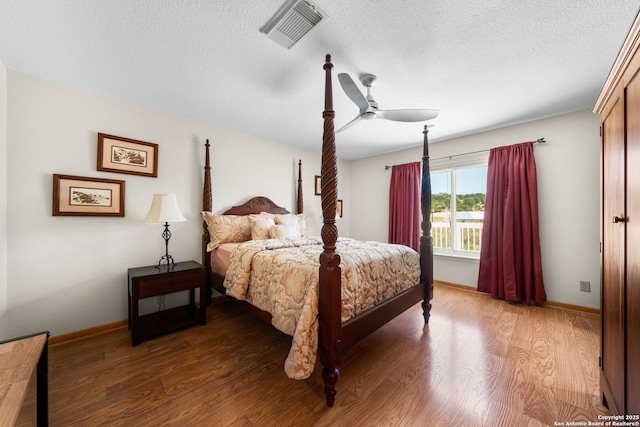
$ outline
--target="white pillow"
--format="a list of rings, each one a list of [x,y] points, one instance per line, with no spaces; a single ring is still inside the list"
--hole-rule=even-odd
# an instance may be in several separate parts
[[[294,239],[299,237],[299,231],[297,225],[291,224],[275,224],[271,229],[271,238],[280,239]]]
[[[295,225],[297,229],[297,237],[306,237],[306,222],[303,212],[302,214],[292,215],[293,214],[285,215],[276,215],[275,220],[275,224],[291,225]]]

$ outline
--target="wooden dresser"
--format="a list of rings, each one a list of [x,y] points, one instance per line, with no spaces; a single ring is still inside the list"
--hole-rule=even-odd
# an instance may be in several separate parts
[[[48,426],[48,345],[49,331],[39,333],[0,342],[0,426],[13,426],[17,421],[22,404],[26,396],[32,374],[36,373],[36,382],[37,426]]]
[[[600,364],[601,368],[601,389],[605,403],[613,414],[640,414],[640,72],[640,51],[640,15],[638,15],[622,47],[594,108],[594,112],[600,115],[602,120],[601,173],[601,257],[602,277],[601,312],[602,331]]]

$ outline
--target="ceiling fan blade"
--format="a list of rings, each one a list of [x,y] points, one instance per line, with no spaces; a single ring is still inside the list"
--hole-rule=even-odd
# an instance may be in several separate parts
[[[377,110],[375,113],[377,118],[403,122],[417,122],[429,120],[437,117],[439,113],[439,110],[431,109],[403,109],[401,110]]]
[[[353,119],[353,120],[346,124],[336,131],[336,133],[347,129],[351,127],[363,118],[360,115]]]
[[[366,98],[358,88],[352,79],[349,74],[343,73],[339,73],[338,76],[339,81],[344,91],[351,100],[357,105],[360,110],[361,114],[365,112],[369,108],[369,104]]]

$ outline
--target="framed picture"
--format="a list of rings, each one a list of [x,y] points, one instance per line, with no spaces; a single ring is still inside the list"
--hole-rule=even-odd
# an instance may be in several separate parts
[[[321,176],[316,175],[315,178],[315,195],[321,195]]]
[[[343,214],[343,201],[342,199],[338,199],[337,202],[337,213],[340,218],[342,218]]]
[[[134,140],[101,133],[98,134],[97,171],[104,171],[153,177],[157,177],[158,157],[158,144]]]
[[[53,174],[53,216],[111,216],[124,217],[124,203],[125,181],[121,180],[112,180],[77,176]]]

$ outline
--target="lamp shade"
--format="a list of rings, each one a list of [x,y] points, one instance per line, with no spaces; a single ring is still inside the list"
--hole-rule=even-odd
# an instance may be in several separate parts
[[[185,217],[180,212],[175,194],[154,194],[153,197],[150,209],[144,221],[149,222],[158,222],[162,223],[187,221]]]

